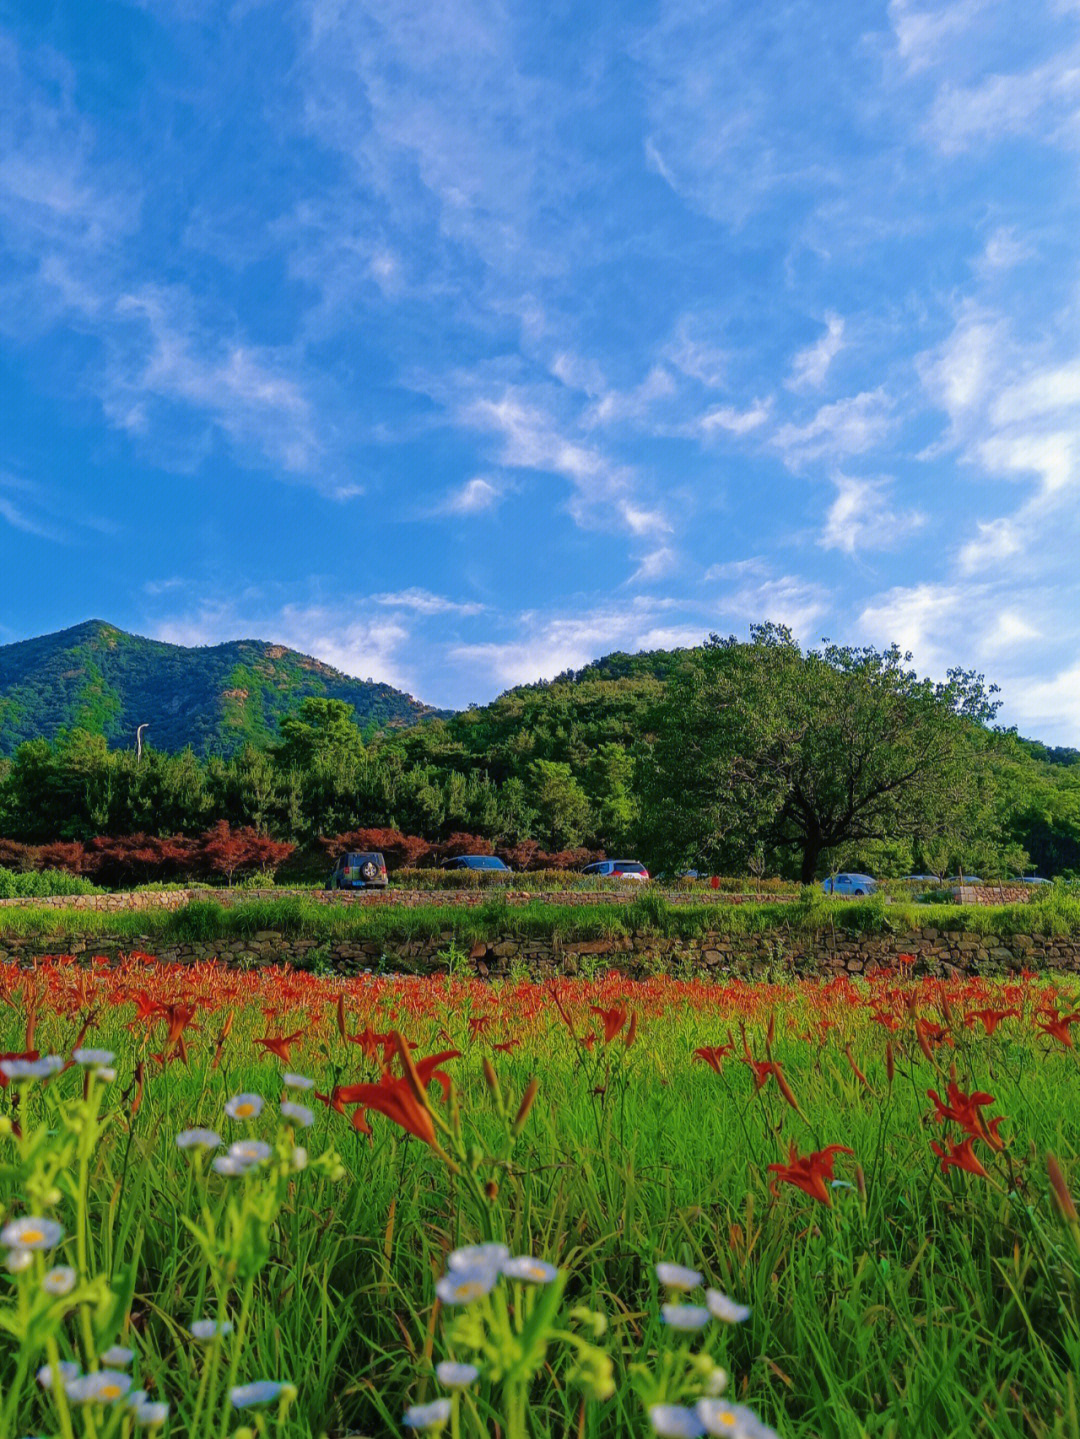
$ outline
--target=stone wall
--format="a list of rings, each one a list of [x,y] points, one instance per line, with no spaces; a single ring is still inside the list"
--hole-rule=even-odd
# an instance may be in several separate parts
[[[959,930],[923,929],[900,935],[856,935],[830,929],[811,935],[768,934],[736,937],[708,933],[690,940],[670,939],[644,933],[608,940],[568,942],[495,936],[474,946],[469,957],[478,975],[493,978],[525,966],[535,975],[577,974],[596,968],[616,968],[634,977],[686,966],[718,976],[726,973],[757,976],[772,972],[860,974],[877,966],[895,966],[900,955],[914,955],[916,972],[969,974],[1035,971],[1080,972],[1080,938],[1022,934],[1002,938],[982,936]],[[353,940],[323,942],[262,931],[248,937],[157,946],[153,952],[162,962],[191,962],[213,958],[238,965],[291,964],[305,968],[317,961],[346,974],[377,968],[416,974],[434,973],[445,966],[439,957],[454,937],[450,930],[430,939],[405,941],[386,951],[378,942]],[[46,941],[51,952],[110,958],[139,947],[137,940],[99,937]],[[42,954],[43,940],[0,938],[0,960],[26,961]]]

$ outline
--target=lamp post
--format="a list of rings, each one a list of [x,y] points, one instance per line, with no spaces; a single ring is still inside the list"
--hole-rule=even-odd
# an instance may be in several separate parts
[[[141,761],[142,747],[142,733],[149,725],[145,723],[138,726],[136,734],[136,744],[137,762]]]

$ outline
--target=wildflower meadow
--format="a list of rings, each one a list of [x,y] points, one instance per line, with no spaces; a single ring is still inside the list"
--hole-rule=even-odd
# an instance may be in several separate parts
[[[538,1439],[554,1436],[1080,1436],[1080,1158],[1077,986],[1026,974],[1008,979],[918,977],[906,964],[859,979],[757,983],[676,978],[482,982],[470,976],[321,978],[280,968],[240,972],[210,962],[176,968],[135,952],[113,965],[55,957],[0,971],[0,1438],[125,1439],[138,1432],[206,1439],[432,1433]]]

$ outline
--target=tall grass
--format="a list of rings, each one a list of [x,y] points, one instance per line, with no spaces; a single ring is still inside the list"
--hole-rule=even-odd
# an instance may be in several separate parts
[[[0,937],[54,939],[106,935],[134,943],[143,940],[158,944],[245,937],[262,930],[321,940],[370,940],[385,944],[450,934],[467,944],[498,937],[577,940],[619,937],[634,934],[690,939],[707,934],[727,936],[816,934],[826,930],[871,934],[907,933],[925,928],[1004,938],[1014,934],[1080,936],[1080,895],[1050,888],[1028,903],[993,906],[925,905],[890,901],[880,895],[853,901],[828,898],[811,888],[794,903],[672,904],[655,894],[586,905],[548,903],[541,898],[513,906],[497,895],[468,906],[333,905],[293,896],[270,899],[254,898],[225,906],[212,899],[197,899],[175,910],[95,911],[31,905],[0,910]]]
[[[76,993],[97,1012],[90,1039],[119,1053],[106,1124],[87,1171],[91,1264],[131,1283],[131,1299],[117,1337],[135,1350],[139,1381],[174,1404],[173,1435],[190,1435],[207,1355],[185,1332],[214,1296],[193,1228],[224,1217],[240,1182],[193,1171],[174,1145],[176,1131],[202,1123],[232,1138],[245,1131],[223,1119],[224,1097],[248,1089],[277,1104],[281,1066],[254,1043],[256,1036],[304,1031],[291,1065],[317,1077],[320,1090],[379,1070],[336,1031],[334,1003],[342,993],[347,1033],[400,1026],[422,1053],[459,1048],[445,1063],[480,1154],[496,1152],[501,1126],[482,1064],[493,1059],[503,1096],[518,1096],[535,1074],[541,1088],[518,1147],[500,1170],[489,1218],[513,1249],[549,1258],[569,1275],[567,1302],[603,1316],[616,1383],[610,1398],[585,1402],[555,1355],[530,1388],[526,1432],[534,1439],[648,1434],[635,1363],[653,1372],[674,1341],[660,1320],[654,1261],[683,1262],[752,1309],[751,1320],[718,1333],[719,1357],[732,1374],[735,1393],[790,1439],[984,1435],[991,1439],[1079,1439],[1080,1227],[1054,1206],[1044,1160],[1053,1151],[1075,1191],[1080,1177],[1080,1071],[1076,1055],[1037,1028],[1054,996],[1035,984],[721,986],[612,980],[560,988],[572,1036],[547,992],[532,985],[483,986],[459,981],[319,983],[304,976],[211,977],[204,971],[129,970],[122,982],[50,970],[37,1043],[65,1052],[79,1023],[66,1001]],[[405,1404],[436,1393],[431,1364],[448,1352],[451,1314],[435,1312],[433,1285],[451,1247],[486,1237],[448,1169],[433,1151],[374,1113],[370,1141],[323,1107],[305,1141],[312,1160],[336,1147],[344,1170],[296,1175],[286,1188],[250,1298],[250,1317],[235,1376],[288,1379],[300,1392],[279,1430],[286,1437],[397,1433]],[[944,1094],[953,1065],[963,1090],[987,1089],[1003,1122],[1001,1152],[977,1145],[989,1177],[942,1169],[929,1144],[946,1136],[926,1090]],[[147,988],[172,1004],[199,1004],[186,1064],[149,1065],[141,1108],[124,1098],[136,1060],[161,1044],[167,1021],[131,1025],[135,994]],[[829,1207],[769,1175],[792,1143],[803,1153],[842,1143]],[[53,1432],[49,1398],[27,1377],[11,1417],[12,1434]],[[10,1150],[0,1152],[0,1204],[21,1209],[23,1168]],[[741,1029],[751,1057],[780,1063],[797,1110],[769,1076],[759,1089],[741,1056]],[[496,1433],[495,1389],[482,1381],[475,1435]],[[22,1048],[22,1024],[12,1009],[0,1010],[0,1049]],[[924,1054],[912,1027],[920,1014],[941,1024],[946,1038]],[[989,1036],[965,1015],[993,1006],[1015,1011]],[[693,1055],[730,1037],[735,1046],[716,1073]],[[0,1390],[11,1390],[15,1351],[0,1331]],[[24,1098],[23,1124],[44,1116],[48,1095],[34,1089]],[[626,1012],[609,1046],[593,1007]],[[72,1233],[73,1189],[63,1182],[56,1209]],[[212,1067],[218,1031],[235,1014],[219,1070]],[[78,1327],[65,1328],[65,1354],[79,1353]],[[239,1321],[240,1285],[222,1311]],[[638,1014],[635,1043],[626,1047],[628,1013]],[[875,1006],[897,1022],[892,1034],[875,1020]],[[266,1116],[253,1130],[272,1138],[275,1122]],[[51,1082],[77,1093],[76,1075]]]

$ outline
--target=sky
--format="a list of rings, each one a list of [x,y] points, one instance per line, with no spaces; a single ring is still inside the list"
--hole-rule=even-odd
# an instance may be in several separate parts
[[[249,637],[276,641],[457,708],[616,650],[688,645],[765,620],[788,624],[803,643],[900,644],[926,674],[973,667],[1001,686],[1002,721],[1053,743],[1080,744],[1080,12],[1079,0],[820,0],[501,3],[489,0],[0,0],[0,644],[95,618],[186,645]]]

